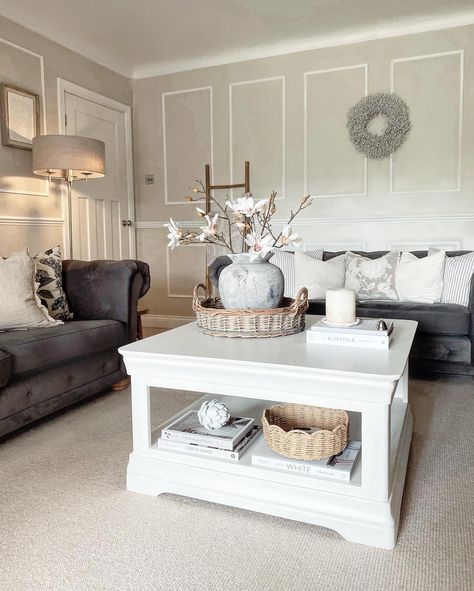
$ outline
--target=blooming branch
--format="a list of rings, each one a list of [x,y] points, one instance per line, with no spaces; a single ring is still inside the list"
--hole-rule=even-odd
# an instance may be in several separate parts
[[[289,219],[277,236],[273,232],[271,225],[271,220],[277,209],[275,202],[277,193],[273,191],[268,199],[255,200],[249,192],[234,200],[227,199],[224,206],[213,197],[209,195],[209,203],[219,211],[210,212],[196,206],[197,215],[207,223],[199,228],[201,233],[189,231],[182,228],[170,218],[170,222],[164,225],[168,228],[169,247],[175,248],[176,246],[201,242],[220,245],[235,254],[232,241],[232,235],[234,230],[239,233],[242,239],[242,251],[249,250],[251,261],[258,257],[263,257],[272,250],[289,246],[298,247],[302,242],[301,237],[293,231],[290,224],[298,214],[312,203],[312,199],[309,195],[302,198],[296,211],[291,211]],[[186,200],[191,202],[201,201],[206,192],[202,181],[196,181],[197,185],[191,189],[194,195],[186,195]],[[219,220],[225,221],[227,227],[225,231],[219,231]]]

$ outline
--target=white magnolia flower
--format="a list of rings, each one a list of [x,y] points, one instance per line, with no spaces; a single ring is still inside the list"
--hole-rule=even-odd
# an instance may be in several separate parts
[[[198,214],[200,217],[204,217],[206,214],[206,212],[202,209],[198,207],[196,207],[196,210]]]
[[[257,211],[259,211],[267,205],[269,199],[265,199],[255,202],[251,194],[247,193],[242,197],[239,198],[235,201],[226,201],[226,205],[232,209],[235,213],[242,214],[249,218],[253,216]]]
[[[175,223],[170,216],[170,222],[165,224],[164,223],[164,227],[168,228],[169,232],[167,236],[169,240],[168,247],[171,247],[173,249],[180,244],[180,240],[183,236],[183,232],[181,228]]]
[[[297,233],[291,231],[291,225],[285,225],[282,231],[281,235],[280,240],[283,246],[290,246],[300,247],[302,240]]]
[[[259,257],[263,257],[269,252],[270,252],[273,246],[273,239],[269,234],[264,237],[258,237],[253,233],[248,235],[245,240],[247,245],[250,247],[249,252],[251,254],[250,259],[251,262]]]
[[[199,237],[201,242],[207,238],[211,238],[217,235],[217,223],[219,215],[217,212],[212,219],[207,215],[202,216],[207,222],[207,226],[200,227],[202,233]]]

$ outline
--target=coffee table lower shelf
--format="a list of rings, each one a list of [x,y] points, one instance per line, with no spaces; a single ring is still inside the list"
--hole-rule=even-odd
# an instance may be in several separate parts
[[[362,438],[362,453],[350,482],[343,482],[326,478],[290,473],[272,468],[251,465],[251,446],[238,463],[222,459],[198,456],[189,453],[158,449],[157,440],[161,433],[161,426],[151,433],[150,445],[147,449],[131,453],[127,473],[127,488],[131,491],[152,495],[171,493],[322,526],[335,530],[349,541],[390,549],[394,547],[397,538],[399,516],[412,433],[412,415],[408,404],[401,398],[395,398],[391,406],[390,485],[388,499],[371,498],[362,482],[362,460],[364,452],[364,442]],[[235,415],[261,417],[263,407],[269,407],[268,401],[220,396]],[[351,419],[351,439],[360,438],[361,413],[350,413]],[[197,408],[200,403],[200,399],[187,408]]]

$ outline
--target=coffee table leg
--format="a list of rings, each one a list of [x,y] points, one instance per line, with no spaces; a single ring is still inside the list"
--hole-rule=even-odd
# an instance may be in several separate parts
[[[131,394],[133,442],[133,452],[140,452],[149,449],[151,442],[151,423],[150,400],[150,387],[141,379],[137,377],[132,377]]]
[[[399,380],[395,395],[395,397],[402,399],[406,403],[408,403],[408,392],[409,370],[409,362],[407,361],[404,372],[400,380]]]
[[[390,407],[386,405],[366,404],[362,409],[362,485],[365,497],[385,501],[389,499],[389,470],[390,448]]]

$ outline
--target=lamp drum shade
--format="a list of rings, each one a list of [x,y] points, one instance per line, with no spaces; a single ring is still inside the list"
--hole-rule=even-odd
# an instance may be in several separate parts
[[[38,175],[59,179],[70,179],[77,180],[91,178],[99,178],[105,176],[105,145],[102,141],[86,137],[62,135],[41,135],[33,138],[33,172]]]

